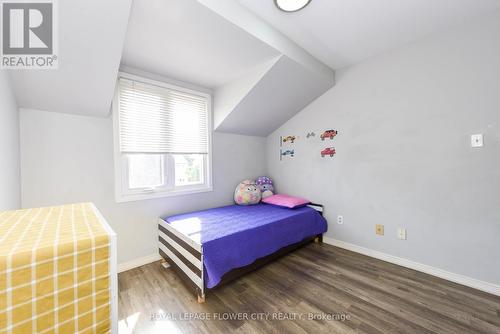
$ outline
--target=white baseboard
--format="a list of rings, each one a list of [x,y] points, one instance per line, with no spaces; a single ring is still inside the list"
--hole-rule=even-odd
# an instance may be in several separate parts
[[[498,285],[450,272],[438,268],[423,264],[407,259],[398,257],[374,250],[366,248],[360,246],[324,236],[322,241],[325,243],[358,253],[398,265],[418,271],[460,284],[499,296],[500,296],[500,285]]]
[[[160,255],[158,253],[154,253],[147,256],[135,259],[122,263],[121,262],[118,266],[118,271],[119,273],[136,268],[137,267],[151,263],[162,259]]]

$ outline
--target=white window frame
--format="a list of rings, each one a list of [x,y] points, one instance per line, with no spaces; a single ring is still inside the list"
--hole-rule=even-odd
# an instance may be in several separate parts
[[[212,98],[211,94],[200,91],[187,88],[162,81],[154,80],[140,76],[123,72],[119,72],[118,80],[123,78],[179,91],[205,97],[207,99],[208,127],[208,153],[205,157],[204,162],[204,183],[195,185],[175,186],[175,179],[173,173],[168,173],[169,170],[175,172],[175,166],[173,157],[169,154],[163,154],[163,170],[168,172],[166,174],[165,186],[161,187],[151,188],[128,189],[128,167],[127,154],[122,154],[120,149],[119,122],[119,84],[116,85],[114,97],[112,105],[113,123],[114,151],[115,187],[115,198],[118,203],[159,198],[192,194],[213,191],[212,178],[212,147],[213,125],[212,120],[213,116],[212,105]]]

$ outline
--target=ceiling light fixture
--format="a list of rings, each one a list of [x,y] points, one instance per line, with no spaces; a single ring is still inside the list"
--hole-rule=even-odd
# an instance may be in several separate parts
[[[275,4],[277,7],[279,9],[286,12],[295,12],[300,10],[306,7],[311,1],[312,0],[274,0]]]

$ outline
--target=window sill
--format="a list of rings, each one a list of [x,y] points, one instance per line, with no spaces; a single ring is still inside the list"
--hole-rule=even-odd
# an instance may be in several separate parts
[[[197,188],[183,189],[160,192],[143,193],[126,195],[122,194],[116,194],[116,203],[122,203],[135,201],[155,199],[159,198],[181,196],[214,191],[212,186],[207,187],[203,186],[204,187]]]

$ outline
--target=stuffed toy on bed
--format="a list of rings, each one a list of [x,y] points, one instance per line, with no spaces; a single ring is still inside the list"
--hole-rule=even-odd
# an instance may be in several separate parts
[[[273,195],[274,193],[274,188],[272,179],[266,176],[262,176],[258,178],[257,177],[256,183],[259,188],[260,188],[262,195],[262,199],[266,198]]]
[[[241,205],[251,205],[258,204],[261,199],[261,190],[257,185],[254,180],[245,180],[238,185],[235,190],[234,196],[234,200],[236,204]]]

